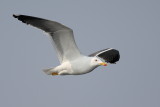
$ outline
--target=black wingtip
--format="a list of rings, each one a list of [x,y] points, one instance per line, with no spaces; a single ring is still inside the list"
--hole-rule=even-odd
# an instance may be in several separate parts
[[[103,51],[101,52],[103,53],[101,53],[97,56],[105,60],[107,63],[116,64],[117,61],[119,61],[120,57],[119,51],[115,49],[109,48]]]
[[[15,18],[18,18],[20,16],[18,15],[13,14],[14,19]]]
[[[30,16],[18,15],[13,14],[13,17],[18,19],[18,20],[23,22],[24,23],[28,24],[26,21],[26,17],[28,17]]]
[[[115,49],[113,49],[111,50],[107,52],[106,51],[106,56],[105,57],[107,62],[111,63],[112,64],[116,64],[117,61],[119,61],[120,57],[119,51]]]

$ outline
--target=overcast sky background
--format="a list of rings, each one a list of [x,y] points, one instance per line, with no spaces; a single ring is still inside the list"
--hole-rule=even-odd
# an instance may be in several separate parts
[[[160,56],[160,0],[42,0],[1,0],[0,7],[1,18],[0,31],[0,106],[3,107],[160,107]],[[13,18],[11,14],[23,14],[35,16],[57,21],[73,29],[76,41],[79,48],[83,54],[87,55],[99,50],[107,48],[115,48],[119,50],[121,56],[120,61],[116,64],[105,67],[99,67],[92,72],[84,75],[76,76],[51,76],[45,75],[42,71],[42,69],[56,66],[59,64],[56,53],[51,44],[49,38],[44,35],[41,31],[26,25]]]

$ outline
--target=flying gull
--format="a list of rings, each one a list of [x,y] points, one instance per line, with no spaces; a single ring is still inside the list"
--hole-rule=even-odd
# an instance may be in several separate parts
[[[26,24],[40,29],[44,31],[48,34],[52,41],[57,52],[59,61],[60,61],[60,65],[56,67],[43,70],[46,74],[51,75],[76,75],[85,74],[90,72],[96,68],[101,65],[106,66],[107,66],[107,63],[114,64],[118,61],[119,61],[120,57],[119,51],[115,49],[109,48],[96,52],[90,55],[86,56],[80,53],[79,49],[78,49],[74,39],[73,30],[57,22],[48,20],[46,19],[24,15],[14,15],[13,13],[13,17],[16,18]]]

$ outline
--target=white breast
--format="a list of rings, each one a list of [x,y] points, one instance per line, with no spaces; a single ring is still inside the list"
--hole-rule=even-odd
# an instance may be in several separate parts
[[[92,70],[96,68],[97,67],[91,66],[90,62],[91,64],[91,58],[89,57],[82,57],[80,58],[70,62],[71,64],[72,74],[75,75],[83,74],[91,72]]]

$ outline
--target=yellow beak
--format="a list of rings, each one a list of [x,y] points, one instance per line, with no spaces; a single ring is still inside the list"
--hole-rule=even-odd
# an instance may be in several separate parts
[[[101,63],[100,64],[100,65],[107,66],[107,63],[103,62]]]

